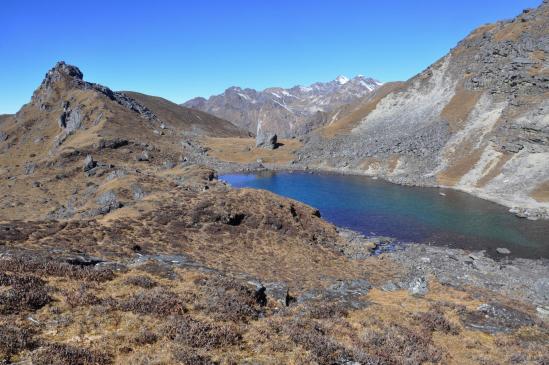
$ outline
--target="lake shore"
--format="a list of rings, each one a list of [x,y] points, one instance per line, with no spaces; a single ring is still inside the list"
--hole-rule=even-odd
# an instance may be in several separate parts
[[[516,200],[516,197],[505,197],[487,193],[479,189],[473,189],[456,186],[446,186],[422,182],[421,180],[414,180],[394,179],[381,175],[375,175],[369,174],[364,171],[347,168],[337,168],[326,166],[303,164],[296,161],[271,163],[260,160],[250,163],[234,162],[226,161],[210,156],[204,150],[204,154],[196,155],[192,157],[192,162],[203,164],[215,169],[219,174],[223,174],[243,172],[258,172],[263,171],[286,172],[299,171],[340,174],[344,175],[361,176],[367,176],[373,178],[378,178],[391,183],[405,186],[428,187],[461,191],[484,200],[492,202],[508,208],[509,212],[520,218],[532,220],[549,220],[549,210],[544,203],[535,204],[521,200]]]
[[[517,300],[525,301],[539,308],[538,312],[543,313],[549,305],[549,259],[539,259],[511,258],[501,254],[498,258],[489,257],[484,250],[476,251],[414,243],[399,243],[386,237],[369,237],[345,228],[338,227],[339,234],[347,241],[347,246],[343,248],[343,253],[353,259],[362,259],[370,255],[376,256],[381,260],[388,258],[392,259],[408,272],[404,280],[388,281],[384,286],[384,290],[410,289],[414,282],[434,278],[442,284],[460,288],[472,286],[489,290],[511,297]]]

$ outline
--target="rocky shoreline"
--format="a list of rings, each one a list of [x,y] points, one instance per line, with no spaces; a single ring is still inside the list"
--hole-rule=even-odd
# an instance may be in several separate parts
[[[425,295],[428,291],[428,284],[429,278],[433,278],[442,284],[457,288],[476,287],[492,291],[535,306],[538,314],[544,318],[549,319],[549,259],[539,259],[509,258],[504,255],[499,259],[488,257],[484,251],[474,251],[415,243],[400,243],[388,237],[368,237],[354,231],[343,228],[338,228],[339,233],[347,243],[341,251],[350,259],[362,259],[370,255],[376,256],[381,260],[389,258],[397,262],[407,273],[404,278],[397,281],[387,281],[381,288],[386,291],[408,289],[411,293]]]

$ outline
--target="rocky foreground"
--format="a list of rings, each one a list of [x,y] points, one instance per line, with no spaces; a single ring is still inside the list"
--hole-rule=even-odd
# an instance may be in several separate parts
[[[497,262],[476,253],[417,245],[372,257],[380,244],[350,232],[340,232],[320,218],[318,212],[302,204],[261,191],[232,189],[215,179],[211,170],[191,166],[171,169],[155,181],[141,182],[144,194],[129,211],[121,207],[83,218],[64,220],[4,221],[0,226],[0,298],[0,354],[6,362],[42,364],[230,364],[235,363],[278,364],[282,363],[321,364],[516,363],[545,364],[549,347],[548,305],[549,269],[547,262],[523,260]],[[155,191],[163,178],[171,185]]]

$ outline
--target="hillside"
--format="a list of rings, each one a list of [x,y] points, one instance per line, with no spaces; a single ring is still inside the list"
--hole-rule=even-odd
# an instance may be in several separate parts
[[[4,116],[0,125],[2,136],[0,143],[0,169],[5,177],[0,184],[5,196],[0,206],[0,217],[24,219],[43,217],[69,217],[77,212],[95,206],[94,200],[101,194],[103,183],[86,181],[82,168],[86,155],[92,155],[89,170],[103,179],[129,175],[129,171],[147,167],[156,170],[174,165],[192,153],[201,153],[201,147],[191,143],[194,136],[237,137],[247,134],[228,122],[203,113],[189,110],[163,100],[135,93],[144,104],[124,93],[115,92],[103,86],[86,82],[78,68],[60,62],[50,70],[30,101],[14,116]]]
[[[206,100],[200,97],[187,101],[184,106],[204,111],[230,121],[242,128],[256,134],[260,124],[262,130],[275,133],[282,137],[292,137],[301,135],[328,122],[330,113],[338,107],[354,102],[370,93],[382,84],[376,80],[359,75],[351,79],[341,76],[329,82],[324,83],[318,82],[306,87],[298,86],[286,89],[278,87],[268,88],[262,91],[247,88],[231,87],[221,94],[213,96]]]
[[[547,284],[549,266],[544,260],[495,261],[482,253],[408,244],[405,250],[384,250],[388,243],[337,228],[322,219],[319,211],[304,204],[259,189],[233,189],[217,179],[214,169],[190,163],[197,156],[208,156],[201,140],[245,141],[241,131],[213,117],[179,108],[164,100],[133,93],[114,92],[106,87],[84,81],[81,70],[61,62],[49,71],[29,103],[14,116],[2,116],[0,129],[5,137],[0,143],[0,342],[0,363],[47,365],[166,364],[406,364],[547,363],[549,301]],[[232,147],[221,143],[224,154]]]
[[[525,11],[514,19],[486,25],[475,30],[444,57],[402,85],[386,85],[374,94],[340,111],[337,119],[312,133],[297,159],[300,164],[318,168],[379,176],[398,183],[450,187],[466,191],[511,207],[518,207],[514,211],[533,219],[549,217],[549,120],[547,111],[549,107],[549,5],[545,0],[539,8]]]
[[[154,112],[163,122],[167,123],[187,132],[195,134],[199,136],[224,137],[247,137],[250,135],[230,122],[201,111],[184,107],[159,97],[151,96],[135,92],[124,91],[125,94],[131,97]]]

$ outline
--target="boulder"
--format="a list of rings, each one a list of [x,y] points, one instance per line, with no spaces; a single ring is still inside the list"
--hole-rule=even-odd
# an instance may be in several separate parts
[[[137,158],[138,161],[149,161],[150,157],[148,151],[146,150],[144,150]]]
[[[83,169],[85,173],[91,170],[97,166],[97,162],[93,160],[92,156],[91,155],[87,155],[84,161]]]
[[[258,147],[268,149],[276,149],[278,146],[277,139],[277,135],[273,133],[259,133],[256,137],[256,147]]]
[[[133,184],[131,185],[132,195],[135,200],[140,200],[144,198],[146,194],[140,185],[136,184]]]
[[[95,215],[106,214],[114,210],[122,207],[122,205],[119,201],[115,193],[111,189],[98,197],[96,201],[99,206],[98,210],[97,210]]]
[[[36,164],[31,162],[27,162],[29,163],[26,163],[24,169],[25,169],[25,173],[26,175],[30,175],[34,173],[36,166]]]
[[[408,289],[410,293],[411,294],[415,296],[422,296],[426,295],[428,291],[428,287],[426,279],[423,277],[417,277],[411,281]]]
[[[273,282],[271,283],[267,283],[264,285],[266,289],[266,295],[268,299],[282,306],[288,306],[291,304],[293,297],[290,295],[288,286],[281,282]]]
[[[508,255],[512,252],[509,249],[505,248],[496,248],[497,253],[498,253],[502,255]]]

